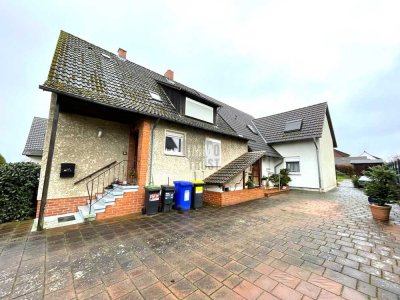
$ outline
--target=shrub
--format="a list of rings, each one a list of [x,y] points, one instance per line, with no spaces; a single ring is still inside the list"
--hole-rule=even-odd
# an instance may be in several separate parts
[[[21,162],[17,163],[11,163],[0,165],[0,223],[13,220],[22,220],[30,217],[35,213],[36,201],[36,196],[38,185],[40,169],[40,165],[30,162]]]
[[[2,165],[6,163],[6,161],[4,157],[0,154],[0,165]]]
[[[354,175],[351,179],[354,187],[356,188],[360,188],[358,180],[359,180],[359,176]]]
[[[341,165],[337,165],[335,166],[336,170],[349,176],[353,176],[355,173],[355,169],[353,165],[347,164],[343,164]]]
[[[269,176],[269,179],[276,187],[279,183],[279,175],[277,174],[273,174]]]
[[[396,175],[395,171],[391,170],[387,165],[377,166],[371,167],[363,173],[370,178],[370,181],[366,182],[364,191],[366,195],[374,199],[375,202],[379,205],[385,205],[386,202],[393,200],[398,202],[398,193],[399,189],[397,185],[396,179]]]
[[[283,169],[281,169],[280,172],[281,179],[280,180],[281,186],[287,186],[288,184],[291,180],[291,178],[289,176],[289,170],[285,168]]]

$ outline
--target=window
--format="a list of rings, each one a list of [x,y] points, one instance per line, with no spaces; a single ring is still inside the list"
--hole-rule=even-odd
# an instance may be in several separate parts
[[[183,156],[184,154],[184,143],[185,135],[182,133],[170,131],[166,130],[165,141],[165,154]]]
[[[221,141],[208,138],[206,138],[205,145],[205,165],[208,166],[216,167],[221,166]]]
[[[161,101],[161,99],[160,95],[154,92],[152,92],[150,91],[149,93],[152,99],[157,101]]]
[[[214,111],[213,107],[204,104],[194,100],[187,97],[186,98],[186,104],[185,115],[210,123],[214,123]]]
[[[289,121],[286,122],[284,132],[298,131],[301,130],[302,126],[302,119],[299,120]]]
[[[300,171],[300,165],[299,161],[293,161],[291,162],[286,162],[286,167],[289,171],[291,173],[299,173]]]

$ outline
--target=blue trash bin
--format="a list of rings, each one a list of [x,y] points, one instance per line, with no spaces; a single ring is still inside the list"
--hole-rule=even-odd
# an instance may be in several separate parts
[[[189,181],[174,181],[175,189],[175,209],[180,210],[189,210],[191,206],[191,198],[193,183]]]

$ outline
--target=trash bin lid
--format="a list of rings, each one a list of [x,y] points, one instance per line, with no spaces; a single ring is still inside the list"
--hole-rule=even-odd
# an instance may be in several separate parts
[[[196,185],[203,185],[206,183],[202,180],[192,180],[191,182],[195,184]]]
[[[149,191],[160,191],[161,187],[160,189],[160,186],[156,186],[152,185],[150,186],[146,186],[145,189]]]
[[[175,186],[179,186],[183,187],[188,186],[193,186],[193,183],[189,181],[174,181]]]
[[[173,186],[165,185],[161,185],[161,189],[163,190],[174,191],[175,189],[175,187]]]

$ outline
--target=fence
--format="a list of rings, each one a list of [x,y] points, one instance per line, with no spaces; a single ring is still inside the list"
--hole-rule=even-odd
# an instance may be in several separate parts
[[[400,183],[400,159],[395,159],[397,160],[394,160],[388,163],[388,166],[396,172],[397,176],[398,183]]]

